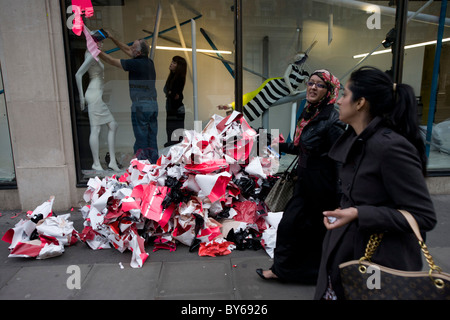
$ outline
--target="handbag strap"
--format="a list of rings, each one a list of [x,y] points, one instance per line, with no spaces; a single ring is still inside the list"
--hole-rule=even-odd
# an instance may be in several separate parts
[[[419,227],[416,220],[415,219],[408,211],[402,210],[398,210],[401,212],[408,222],[414,233],[418,241],[424,255],[430,268],[430,275],[433,270],[438,272],[442,271],[440,267],[436,265],[435,264],[433,259],[421,235]]]
[[[291,170],[292,165],[296,163],[299,156],[298,154],[294,159],[289,165],[288,167],[283,174],[283,176],[287,176],[285,175],[289,174],[290,168]]]
[[[434,263],[434,261],[427,247],[422,238],[418,224],[414,217],[407,211],[403,210],[397,210],[404,216],[414,233],[417,239],[423,253],[430,268],[429,273],[430,277],[435,283],[439,287],[443,285],[442,280],[440,279],[433,279],[432,272],[435,271],[439,273],[442,272],[442,269]],[[359,261],[366,260],[370,261],[377,247],[380,245],[383,234],[372,234],[366,247],[365,255]]]

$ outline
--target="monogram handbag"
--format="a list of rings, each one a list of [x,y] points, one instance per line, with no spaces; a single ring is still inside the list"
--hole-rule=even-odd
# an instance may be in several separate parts
[[[278,212],[283,211],[287,203],[291,198],[293,194],[294,187],[297,179],[296,166],[298,155],[283,173],[274,185],[268,194],[265,199],[265,203],[271,212]]]
[[[427,271],[420,271],[414,272],[397,270],[378,265],[370,261],[370,259],[381,242],[383,234],[372,234],[366,248],[365,255],[359,260],[353,260],[339,265],[342,283],[346,299],[351,300],[450,300],[450,274],[444,272],[435,264],[431,255],[421,236],[417,222],[411,214],[407,211],[399,210],[405,217],[413,230],[430,269]]]

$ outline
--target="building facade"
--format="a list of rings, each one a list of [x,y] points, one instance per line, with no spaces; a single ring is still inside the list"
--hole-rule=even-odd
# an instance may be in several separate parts
[[[73,14],[71,1],[49,0],[0,0],[0,58],[2,83],[1,94],[2,118],[0,122],[2,155],[0,159],[0,209],[32,210],[51,196],[55,196],[54,210],[64,210],[81,205],[88,178],[99,175],[115,174],[106,168],[104,172],[91,171],[92,156],[89,146],[89,118],[81,110],[75,75],[82,62],[86,50],[84,37],[73,34],[70,23]],[[230,73],[234,67],[234,22],[233,1],[174,1],[172,7],[169,1],[119,0],[92,1],[95,15],[83,20],[90,29],[107,28],[124,42],[147,37],[149,43],[153,43],[152,33],[158,26],[160,33],[154,58],[157,76],[156,82],[159,110],[158,145],[162,150],[165,140],[165,98],[163,89],[169,70],[170,61],[174,55],[184,56],[189,63],[193,54],[162,47],[181,47],[184,41],[189,48],[197,38],[197,48],[224,49],[221,60],[214,54],[198,56],[198,83],[194,84],[190,68],[185,86],[186,128],[192,128],[195,120],[205,122],[215,113],[223,114],[216,106],[234,101],[234,79]],[[310,51],[308,70],[328,68],[338,75],[344,75],[359,62],[353,56],[359,53],[370,52],[378,46],[395,23],[395,7],[389,7],[389,1],[371,1],[376,5],[372,11],[367,11],[349,5],[347,1],[286,1],[255,0],[243,2],[243,32],[244,92],[258,88],[264,77],[282,76],[290,54],[307,48],[317,40],[317,45]],[[433,73],[440,72],[434,117],[428,185],[431,193],[450,193],[450,138],[445,134],[449,131],[450,105],[449,91],[450,77],[449,44],[446,39],[450,36],[448,17],[443,24],[443,38],[440,70],[434,71],[435,43],[405,50],[403,80],[414,87],[420,100],[422,125],[427,128]],[[105,65],[105,82],[104,97],[119,125],[116,140],[117,159],[122,169],[126,169],[127,163],[134,155],[131,150],[133,142],[129,110],[128,82],[126,72]],[[436,1],[407,23],[406,44],[416,44],[438,39],[441,2]],[[269,116],[269,128],[278,128],[286,138],[291,131],[292,102],[281,106],[272,107]],[[389,69],[392,60],[389,53],[371,57],[363,63]],[[103,163],[108,151],[106,133],[100,135],[100,156]],[[120,58],[124,57],[110,40],[105,40],[103,49]],[[409,2],[408,10],[414,13],[426,5],[426,1]],[[193,114],[193,87],[198,88],[198,115]],[[261,119],[251,124],[256,128],[261,126]],[[190,28],[195,21],[197,34]],[[158,5],[162,13],[158,24]]]

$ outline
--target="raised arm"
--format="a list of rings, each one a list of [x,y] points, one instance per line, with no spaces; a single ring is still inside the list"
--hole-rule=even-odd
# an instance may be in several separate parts
[[[126,44],[118,40],[114,37],[113,37],[109,31],[105,31],[108,33],[108,37],[112,40],[117,47],[130,57],[134,57],[132,56],[132,52],[131,47]]]
[[[120,59],[114,58],[109,55],[110,54],[105,54],[104,52],[100,52],[99,56],[104,62],[119,68],[122,69],[123,69],[122,65],[120,61]]]

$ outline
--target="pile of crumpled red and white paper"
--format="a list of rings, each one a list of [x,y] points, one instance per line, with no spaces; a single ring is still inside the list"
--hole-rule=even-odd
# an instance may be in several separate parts
[[[274,183],[279,164],[278,155],[265,145],[258,154],[255,150],[259,134],[249,126],[240,113],[235,112],[227,117],[214,115],[202,131],[185,130],[183,142],[171,147],[167,155],[162,155],[154,165],[147,160],[133,159],[125,173],[120,176],[90,179],[83,198],[87,204],[81,209],[84,219],[84,229],[80,234],[81,240],[85,242],[93,249],[108,248],[112,247],[122,252],[128,249],[132,251],[131,267],[141,267],[149,255],[145,250],[145,244],[148,239],[152,239],[155,251],[160,249],[175,250],[178,243],[189,246],[191,251],[198,251],[198,255],[213,256],[228,254],[234,249],[258,248],[264,246],[270,255],[270,249],[274,247],[274,230],[277,226],[269,224],[266,220],[272,213],[268,212],[263,200]]]
[[[51,210],[52,201],[44,204],[51,207],[43,212],[42,224],[38,226],[30,219],[22,221],[7,233],[11,252],[10,256],[19,256],[23,254],[19,247],[37,246],[30,256],[49,257],[54,252],[63,252],[63,246],[71,242],[69,236],[75,235],[93,249],[115,248],[121,252],[128,250],[132,251],[131,268],[141,268],[149,255],[146,251],[145,243],[153,242],[153,251],[164,249],[175,251],[178,243],[189,246],[189,250],[203,256],[216,256],[229,254],[233,250],[258,249],[263,248],[272,257],[276,239],[276,228],[281,214],[269,212],[263,200],[275,182],[279,164],[279,156],[270,145],[279,141],[270,141],[248,125],[241,113],[234,112],[225,118],[215,114],[202,131],[184,130],[184,141],[171,147],[167,154],[161,156],[154,165],[147,160],[132,159],[125,173],[120,176],[90,179],[83,197],[86,204],[80,209],[84,219],[84,229],[79,233],[73,230],[66,216],[47,217]],[[39,231],[37,244],[28,238],[35,228]]]
[[[58,256],[64,253],[64,247],[72,245],[78,241],[78,232],[74,229],[73,224],[69,219],[71,213],[57,216],[53,215],[52,208],[54,201],[53,195],[49,200],[41,204],[33,211],[28,211],[26,219],[22,219],[16,224],[14,228],[8,230],[2,238],[2,240],[10,243],[9,249],[10,251],[9,257],[24,257],[29,258],[44,259]]]

